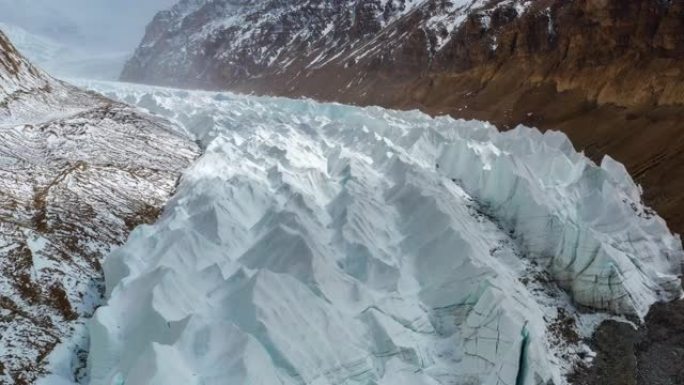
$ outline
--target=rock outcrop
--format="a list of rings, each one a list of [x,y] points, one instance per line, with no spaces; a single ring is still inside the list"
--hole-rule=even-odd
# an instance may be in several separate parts
[[[680,125],[684,114],[684,6],[681,2],[645,0],[572,0],[353,0],[332,2],[316,0],[273,1],[184,0],[169,11],[160,12],[148,28],[146,37],[122,74],[124,80],[177,86],[222,89],[291,96],[304,96],[364,105],[374,104],[397,108],[418,108],[431,113],[492,121],[501,128],[511,128],[520,123],[567,132],[575,145],[597,160],[606,153],[621,161],[644,187],[647,202],[656,208],[676,232],[684,232],[684,173],[684,131]]]

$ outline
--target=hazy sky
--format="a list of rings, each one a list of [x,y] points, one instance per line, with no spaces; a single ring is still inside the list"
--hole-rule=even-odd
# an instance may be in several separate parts
[[[133,51],[142,38],[145,27],[157,11],[168,8],[178,0],[0,0],[0,22],[15,24],[29,31],[50,37],[69,45],[77,45],[87,50],[103,52]]]

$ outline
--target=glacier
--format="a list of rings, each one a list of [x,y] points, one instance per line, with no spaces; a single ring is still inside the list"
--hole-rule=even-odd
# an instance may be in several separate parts
[[[201,144],[205,153],[185,171],[175,194],[156,223],[134,229],[126,244],[109,255],[104,264],[107,302],[90,321],[89,383],[93,385],[334,384],[472,384],[503,385],[562,384],[575,362],[592,353],[581,342],[565,340],[552,326],[565,314],[570,314],[578,333],[585,337],[602,317],[624,317],[638,323],[652,303],[681,297],[680,275],[684,254],[679,236],[670,233],[665,222],[641,202],[641,191],[621,164],[607,157],[598,166],[575,150],[564,134],[521,127],[502,133],[486,123],[369,107],[364,108],[311,101],[168,89],[117,83],[81,81],[81,85],[166,117]]]

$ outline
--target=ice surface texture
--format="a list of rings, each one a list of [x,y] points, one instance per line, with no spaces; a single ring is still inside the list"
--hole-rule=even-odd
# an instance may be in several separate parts
[[[206,153],[185,173],[178,190],[157,224],[136,229],[125,246],[111,254],[104,266],[109,304],[99,309],[91,323],[90,371],[92,385],[255,384],[562,384],[561,362],[551,351],[544,311],[527,285],[521,264],[536,263],[568,291],[576,303],[599,310],[643,317],[651,303],[680,296],[679,275],[683,254],[680,239],[669,232],[664,221],[641,204],[640,191],[620,164],[606,157],[600,168],[574,150],[564,134],[544,133],[523,127],[501,134],[488,124],[429,117],[417,112],[401,112],[293,100],[98,84],[93,87],[179,121],[205,145]]]

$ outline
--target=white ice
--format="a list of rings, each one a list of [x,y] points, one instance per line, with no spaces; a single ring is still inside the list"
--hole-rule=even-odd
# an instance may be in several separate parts
[[[680,296],[679,276],[683,253],[680,239],[669,232],[664,221],[640,203],[640,191],[622,165],[607,157],[599,167],[575,151],[565,135],[521,127],[502,134],[486,123],[429,117],[420,113],[218,93],[184,91],[100,82],[84,85],[167,117],[194,135],[205,146],[205,154],[185,173],[175,195],[156,224],[137,228],[124,246],[109,256],[104,265],[109,303],[98,310],[90,325],[89,381],[92,385],[335,384],[478,384],[499,385],[564,384],[565,367],[548,329],[548,304],[530,286],[530,271],[544,272],[568,292],[568,300],[601,311],[643,317],[653,302]]]

